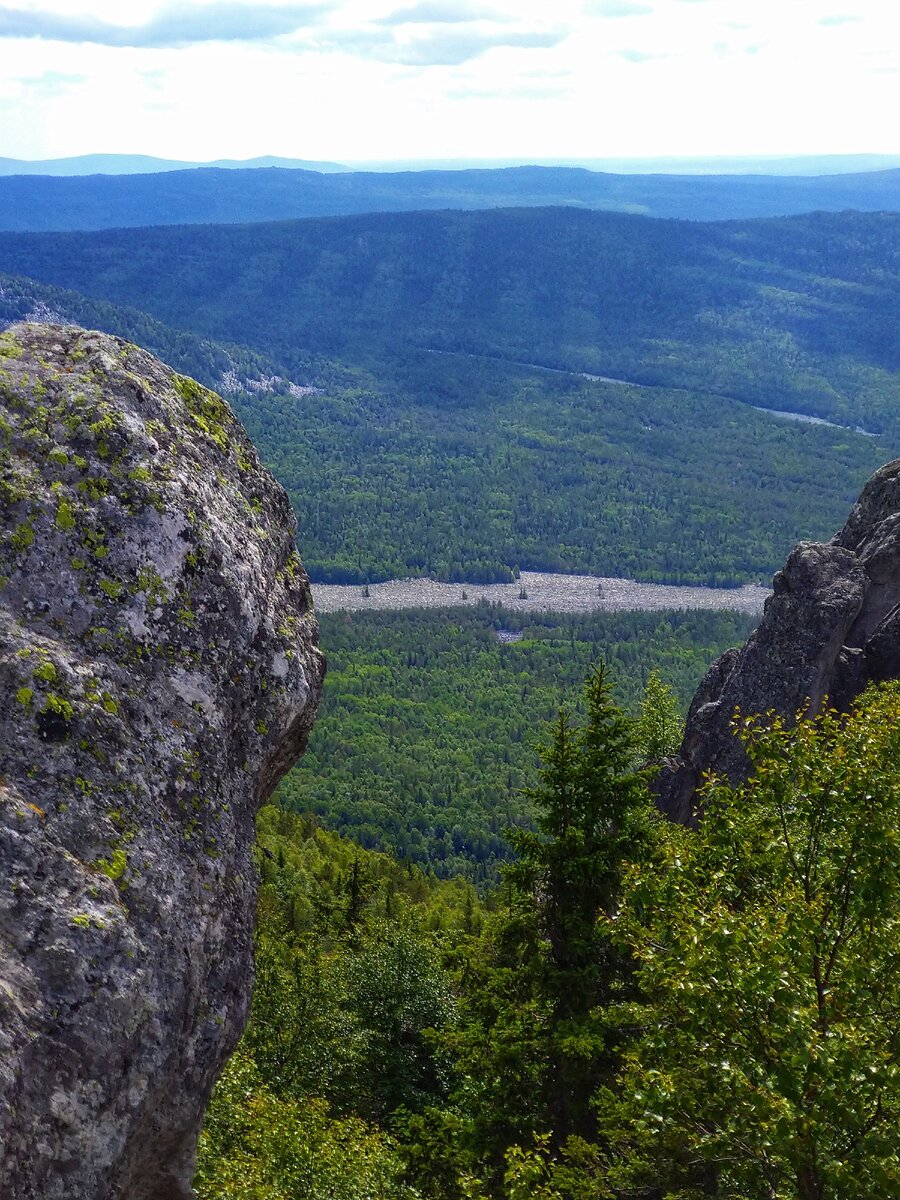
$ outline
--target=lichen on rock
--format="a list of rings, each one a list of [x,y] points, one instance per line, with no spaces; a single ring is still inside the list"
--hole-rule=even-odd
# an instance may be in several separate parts
[[[69,327],[19,325],[0,335],[0,1194],[7,1200],[169,1200],[188,1195],[196,1141],[210,1089],[245,1022],[250,991],[256,886],[252,857],[255,812],[303,749],[318,706],[324,669],[307,578],[296,552],[294,522],[285,493],[264,468],[224,400],[122,340]]]
[[[736,783],[747,777],[750,765],[734,727],[735,712],[753,715],[774,711],[789,719],[828,705],[845,712],[869,682],[900,677],[900,459],[883,466],[866,484],[843,529],[828,543],[801,542],[792,550],[783,569],[776,574],[760,625],[742,649],[728,651],[711,666],[691,704],[679,757],[656,781],[661,810],[679,822],[692,823],[705,775],[714,774]]]

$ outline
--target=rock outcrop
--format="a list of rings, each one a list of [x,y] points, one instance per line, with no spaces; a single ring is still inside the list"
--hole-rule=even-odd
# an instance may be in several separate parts
[[[704,775],[711,772],[736,782],[746,777],[750,765],[731,724],[736,708],[749,715],[773,710],[788,717],[829,704],[844,712],[868,683],[900,676],[900,463],[898,459],[879,470],[867,483],[842,530],[827,544],[800,542],[776,577],[760,626],[741,650],[729,650],[711,666],[692,703],[678,760],[657,780],[660,808],[675,820],[686,824],[694,820],[698,791]]]
[[[255,811],[304,748],[320,695],[323,670],[307,578],[297,556],[290,506],[223,400],[132,345],[105,335],[56,326],[19,325],[0,336],[0,1195],[6,1200],[172,1200],[188,1196],[197,1136],[212,1084],[245,1023],[250,989],[256,886],[252,855]]]

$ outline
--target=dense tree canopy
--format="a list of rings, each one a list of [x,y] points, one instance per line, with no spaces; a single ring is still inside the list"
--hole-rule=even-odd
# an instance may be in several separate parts
[[[741,719],[741,730],[755,770],[751,782],[735,789],[716,782],[707,790],[699,833],[671,833],[664,867],[636,865],[619,919],[622,943],[639,959],[643,1031],[606,1114],[619,1158],[614,1173],[619,1179],[665,1187],[670,1196],[770,1197],[774,1200],[890,1200],[900,1186],[900,684],[867,694],[850,720],[830,711],[789,729],[779,717]]]
[[[510,854],[505,828],[529,823],[534,803],[521,790],[536,782],[533,746],[546,722],[571,699],[580,708],[579,686],[592,663],[602,658],[611,665],[618,698],[626,709],[637,713],[645,680],[656,667],[675,688],[682,711],[712,657],[748,636],[754,619],[736,614],[708,612],[598,614],[580,617],[508,613],[485,607],[447,611],[341,613],[320,617],[322,641],[331,659],[323,706],[306,755],[278,791],[281,804],[298,812],[309,811],[369,848],[387,849],[444,877],[464,875],[482,884],[495,881],[498,864]],[[525,635],[516,644],[498,641],[499,628]]]
[[[349,1200],[375,1195],[391,1200],[701,1200],[893,1200],[900,1186],[900,841],[900,683],[871,691],[849,718],[830,711],[793,727],[770,717],[738,720],[756,773],[743,787],[712,782],[699,831],[676,830],[653,814],[635,760],[634,730],[613,704],[603,675],[593,675],[576,719],[562,714],[549,729],[531,796],[536,827],[512,835],[519,856],[485,907],[469,883],[438,880],[317,828],[315,821],[268,807],[260,818],[262,888],[257,987],[247,1037],[217,1090],[204,1138],[197,1185],[202,1198]]]

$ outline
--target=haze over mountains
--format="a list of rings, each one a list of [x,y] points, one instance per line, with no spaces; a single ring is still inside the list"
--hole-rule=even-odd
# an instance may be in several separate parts
[[[375,212],[451,209],[469,210],[516,206],[567,206],[697,220],[737,219],[795,214],[819,210],[897,211],[900,207],[900,169],[808,176],[770,175],[620,174],[570,167],[528,166],[469,170],[369,171],[318,171],[261,165],[256,169],[227,169],[223,166],[138,174],[80,175],[8,175],[0,178],[0,230],[21,231],[79,230],[173,224],[237,223]]]
[[[224,159],[201,162],[167,159],[144,155],[92,154],[87,155],[45,160],[26,160],[0,157],[0,176],[15,175],[86,176],[98,174],[123,175],[154,173],[193,169],[201,167],[227,169],[254,169],[268,167],[279,167],[289,169],[304,169],[322,172],[347,170],[342,164],[301,159],[292,159],[275,156],[263,156],[247,160]],[[900,164],[884,163],[883,166]]]
[[[371,161],[325,162],[268,155],[243,160],[229,159],[190,161],[131,154],[92,154],[63,158],[39,160],[0,158],[0,176],[9,174],[48,175],[136,174],[206,167],[232,169],[270,167],[322,171],[365,171],[462,170],[535,165],[549,167],[580,167],[594,171],[628,174],[695,174],[822,175],[885,170],[900,166],[900,155],[854,154],[691,157],[629,158],[489,158],[451,159],[443,158]]]

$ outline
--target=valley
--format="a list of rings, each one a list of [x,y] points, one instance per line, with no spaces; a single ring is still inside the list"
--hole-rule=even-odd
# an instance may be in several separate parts
[[[655,896],[648,922],[674,911],[696,946],[694,903],[661,893],[703,840],[663,825],[650,807],[642,762],[677,781],[683,718],[712,661],[750,639],[770,594],[766,585],[798,539],[830,540],[862,484],[900,445],[900,222],[895,214],[839,213],[702,225],[564,208],[385,214],[273,223],[0,236],[0,318],[87,324],[151,346],[175,369],[223,392],[291,499],[329,671],[305,756],[285,775],[258,819],[256,861],[261,881],[252,1022],[219,1082],[205,1125],[195,1186],[202,1200],[243,1200],[250,1177],[257,1195],[441,1200],[594,1199],[598,1191],[598,1171],[621,1171],[628,1155],[608,1162],[591,1101],[619,1009],[590,990],[601,961],[618,996],[631,996],[632,967],[618,968],[594,892],[597,880],[628,899],[635,878]],[[834,586],[815,567],[821,556],[842,565],[848,551],[810,549],[770,605],[802,623],[756,677],[764,704],[784,663],[794,688],[821,631],[852,605],[860,564]],[[258,464],[248,444],[231,443],[217,397],[176,377],[181,417],[208,466],[186,468],[198,488],[225,462],[241,496],[233,511],[267,554]],[[756,808],[736,792],[731,816],[709,844],[716,870],[762,838],[760,861],[777,854],[779,831],[754,829]],[[575,1113],[586,1138],[557,1153],[540,1134],[558,1111],[552,1092],[557,1062],[587,1074]],[[545,881],[556,897],[585,893],[577,972],[554,961]],[[135,482],[98,442],[103,486],[78,478],[78,456],[40,457],[41,469],[67,473],[77,508]],[[810,744],[806,780],[844,769],[835,731]],[[115,579],[100,578],[98,602],[114,628],[114,605],[143,602]],[[689,967],[690,951],[678,957],[679,997],[708,984],[709,971]],[[269,737],[268,719],[244,729],[238,713],[234,761],[245,762],[244,740]],[[189,784],[196,813],[203,775],[181,759],[174,793]],[[50,500],[50,537],[56,547],[75,518]],[[584,979],[589,1007],[559,1025],[561,1008]],[[91,382],[135,353],[119,342],[98,361]],[[22,435],[45,434],[49,380]],[[732,722],[730,703],[703,703],[691,720]],[[132,878],[127,851],[112,849],[99,867]],[[604,1126],[627,1138],[635,1120],[609,1107]],[[302,1190],[279,1192],[272,1179],[294,1178],[304,1161]],[[187,602],[177,616],[191,636],[199,616]],[[275,706],[282,691],[275,675],[258,690]],[[883,785],[863,758],[862,783],[874,794]],[[17,689],[15,705],[26,719],[32,691]],[[274,587],[298,582],[281,560]],[[795,910],[774,891],[777,922]],[[188,817],[182,842],[190,855],[196,820]],[[538,1134],[534,1150],[521,1147],[522,1129]],[[701,685],[712,695],[731,667]],[[27,517],[9,545],[28,543]],[[0,401],[10,373],[0,358]],[[549,1087],[543,1116],[532,1104]]]
[[[36,0],[0,6],[0,1091],[0,1200],[900,1200],[900,44],[895,3],[722,0],[167,0]]]

